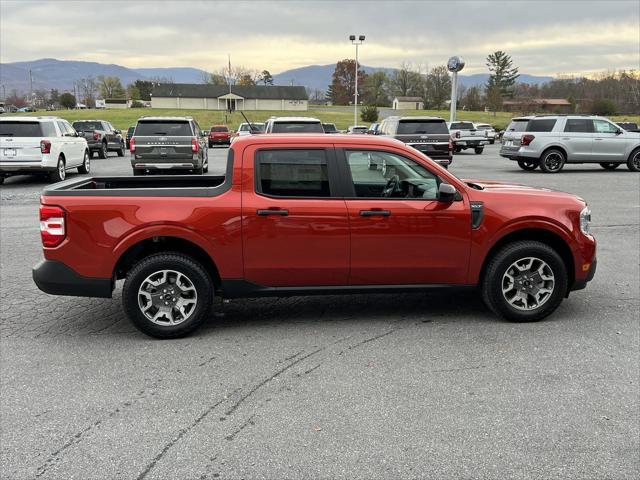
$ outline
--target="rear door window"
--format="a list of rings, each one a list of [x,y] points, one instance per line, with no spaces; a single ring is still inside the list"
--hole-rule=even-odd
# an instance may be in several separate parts
[[[5,121],[0,121],[0,136],[5,137],[37,137],[44,136],[43,133],[40,122]]]
[[[593,132],[593,121],[589,119],[567,119],[565,127],[564,132],[571,133],[589,133]]]
[[[290,150],[262,150],[257,153],[255,166],[256,184],[257,192],[267,195],[281,197],[331,197],[331,192],[328,173],[326,150],[318,150],[292,149]]]
[[[139,122],[136,128],[135,135],[138,136],[192,136],[191,128],[188,121],[169,122],[165,121],[146,121],[142,122]]]
[[[405,120],[401,120],[398,125],[397,134],[448,134],[449,132],[445,121]]]
[[[533,119],[528,122],[526,129],[527,132],[551,132],[556,124],[556,119]]]

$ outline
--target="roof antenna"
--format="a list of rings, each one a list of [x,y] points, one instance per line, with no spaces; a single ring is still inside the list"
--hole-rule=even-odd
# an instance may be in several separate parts
[[[252,133],[255,131],[256,132],[258,132],[258,130],[248,119],[245,115],[243,111],[240,111],[241,114],[245,120],[248,124]]]

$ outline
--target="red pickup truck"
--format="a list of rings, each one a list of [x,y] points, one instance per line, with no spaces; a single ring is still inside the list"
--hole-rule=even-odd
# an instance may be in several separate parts
[[[213,125],[210,130],[208,143],[210,148],[217,144],[223,144],[230,145],[231,141],[231,133],[226,125]]]
[[[46,187],[41,199],[40,220],[45,259],[32,270],[35,282],[43,292],[59,295],[111,297],[116,280],[125,279],[122,295],[125,313],[140,330],[152,336],[166,338],[184,335],[194,330],[208,317],[214,294],[227,298],[368,292],[389,292],[448,287],[478,287],[487,305],[495,313],[513,321],[535,321],[551,314],[570,291],[584,288],[596,271],[596,242],[589,232],[590,212],[583,199],[562,192],[494,182],[461,180],[416,150],[399,141],[378,136],[270,135],[237,137],[229,151],[225,176],[143,177],[82,177]]]

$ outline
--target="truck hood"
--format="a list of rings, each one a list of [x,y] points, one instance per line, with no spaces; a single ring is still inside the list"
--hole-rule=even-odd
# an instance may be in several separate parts
[[[562,197],[573,199],[577,199],[584,202],[582,198],[572,194],[543,187],[535,187],[518,183],[493,181],[487,180],[481,180],[466,179],[461,180],[467,184],[477,185],[484,191],[492,193],[498,193],[534,195],[540,195]]]

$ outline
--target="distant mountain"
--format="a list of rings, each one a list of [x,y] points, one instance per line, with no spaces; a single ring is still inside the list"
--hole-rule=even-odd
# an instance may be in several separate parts
[[[290,85],[288,84],[301,85],[313,89],[326,90],[332,79],[332,75],[335,68],[335,64],[328,65],[315,65],[293,69],[273,75],[275,84],[280,85]],[[480,86],[486,83],[490,74],[484,74],[459,75],[459,83],[465,87]],[[554,78],[546,76],[536,76],[525,74],[521,74],[517,82],[536,84],[546,83]],[[378,71],[383,71],[389,75],[397,69],[385,67],[376,67],[362,66],[363,70],[368,74]]]
[[[29,92],[29,71],[31,69],[34,89],[50,89],[55,88],[61,91],[72,91],[74,83],[83,78],[91,76],[95,78],[100,75],[119,77],[124,86],[139,79],[146,80],[161,78],[170,80],[176,83],[202,83],[205,71],[196,68],[184,67],[154,68],[129,68],[114,64],[105,64],[93,62],[60,60],[48,58],[38,60],[0,64],[0,82],[7,94],[14,89],[22,93]],[[335,64],[328,65],[313,65],[289,70],[273,75],[275,85],[300,85],[313,89],[326,90],[331,81]],[[489,74],[459,75],[460,84],[467,87],[486,83]],[[517,81],[538,84],[550,81],[553,77],[522,74]],[[391,75],[395,69],[391,68],[362,66],[368,75],[379,70]]]
[[[175,83],[203,83],[203,79],[207,73],[203,70],[189,67],[171,67],[167,68],[139,68],[133,69],[135,72],[146,78],[171,80]]]

